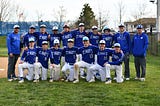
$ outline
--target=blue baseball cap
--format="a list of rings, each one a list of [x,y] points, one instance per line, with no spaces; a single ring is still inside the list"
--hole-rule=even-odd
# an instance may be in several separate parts
[[[137,29],[142,29],[143,27],[140,23],[138,26],[137,24]]]
[[[83,36],[83,41],[89,41],[89,38],[85,36],[84,38]]]

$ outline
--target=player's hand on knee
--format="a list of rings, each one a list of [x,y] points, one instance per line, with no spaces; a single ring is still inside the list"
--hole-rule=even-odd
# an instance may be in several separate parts
[[[23,64],[24,62],[25,61],[20,60],[19,64]]]

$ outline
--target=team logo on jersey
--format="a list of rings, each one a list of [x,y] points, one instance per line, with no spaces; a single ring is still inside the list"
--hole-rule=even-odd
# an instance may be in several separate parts
[[[82,54],[86,54],[93,53],[92,49],[86,49],[82,51]]]

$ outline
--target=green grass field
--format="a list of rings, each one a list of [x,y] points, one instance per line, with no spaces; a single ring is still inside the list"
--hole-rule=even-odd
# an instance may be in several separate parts
[[[6,36],[0,36],[0,57],[6,57],[8,54],[7,53],[6,40]]]
[[[10,105],[14,106],[15,105],[20,106],[18,105],[24,106],[22,105],[30,106],[34,105],[41,106],[92,106],[117,106],[115,105],[122,106],[126,105],[129,106],[157,106],[159,105],[160,95],[160,70],[159,72],[160,67],[159,62],[160,64],[160,57],[148,56],[147,59],[147,73],[146,82],[134,81],[135,73],[133,61],[133,57],[131,57],[131,63],[130,61],[131,71],[131,79],[130,81],[126,81],[122,84],[118,84],[113,81],[110,85],[106,85],[99,81],[94,82],[96,83],[88,83],[83,79],[80,80],[80,83],[76,84],[74,84],[70,82],[56,82],[50,83],[47,81],[40,81],[39,83],[35,83],[27,81],[26,81],[22,84],[18,84],[18,81],[11,82],[7,82],[7,79],[0,79],[0,105]],[[112,75],[114,75],[114,72],[112,72]]]

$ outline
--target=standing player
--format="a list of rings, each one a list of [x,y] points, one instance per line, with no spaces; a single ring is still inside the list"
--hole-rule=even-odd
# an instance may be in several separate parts
[[[107,84],[111,83],[110,73],[110,69],[115,69],[116,71],[116,76],[117,74],[116,79],[117,83],[122,83],[123,81],[122,68],[122,64],[124,56],[124,55],[120,48],[120,44],[119,43],[115,43],[114,46],[114,50],[112,52],[112,62],[106,62],[104,66],[106,67],[106,73],[107,81],[104,83]]]
[[[58,28],[59,27],[55,26],[52,28],[52,32],[54,33],[50,34],[50,48],[54,46],[54,40],[57,39],[58,39],[60,43],[61,41],[61,36],[63,36],[59,33],[58,32]]]
[[[34,64],[36,60],[36,52],[37,52],[35,47],[34,49],[34,45],[35,39],[33,38],[29,38],[29,48],[25,50],[24,51],[20,60],[20,62],[18,66],[20,80],[19,83],[23,83],[24,82],[23,73],[23,69],[26,68],[28,69],[28,75],[25,77],[29,80],[33,80]]]
[[[84,36],[86,36],[88,34],[85,31],[84,23],[79,23],[79,27],[78,30],[76,30],[72,32],[72,35],[74,39],[74,46],[75,46],[79,48],[83,46],[83,43],[82,40]],[[84,68],[80,68],[80,75],[81,75],[81,78],[85,78],[85,72],[84,72]],[[78,59],[80,59],[78,54]],[[80,60],[81,61],[81,60]]]
[[[100,40],[99,45],[99,49],[96,56],[97,56],[97,63],[92,66],[88,69],[87,80],[87,81],[91,82],[95,82],[95,80],[93,78],[96,72],[97,72],[97,70],[100,75],[101,81],[106,81],[106,68],[104,66],[105,63],[109,61],[109,57],[111,50],[107,49],[105,49],[105,41],[104,40]]]
[[[77,59],[78,48],[74,47],[74,43],[73,39],[68,39],[68,45],[65,49],[64,47],[63,53],[62,53],[65,59],[65,63],[63,67],[62,68],[62,72],[67,78],[66,77],[66,82],[71,81],[75,80],[74,79],[74,65]],[[67,72],[65,71],[69,70],[69,75],[67,75]]]
[[[35,26],[31,25],[29,28],[29,32],[25,35],[23,39],[23,43],[26,50],[29,46],[29,39],[32,38],[33,38],[36,43],[36,39],[35,28],[36,30]],[[36,45],[35,44],[35,46],[36,46]]]
[[[42,24],[41,26],[40,24],[40,32],[37,32],[35,33],[37,37],[37,45],[38,49],[40,47],[42,47],[42,42],[44,41],[48,41],[49,37],[49,35],[46,31],[46,25]]]
[[[130,75],[129,60],[129,56],[131,49],[131,43],[130,34],[126,31],[125,30],[124,25],[120,24],[122,25],[119,25],[119,32],[114,35],[114,37],[115,43],[119,43],[121,45],[121,49],[123,52],[125,56],[124,57],[125,70],[124,74],[125,72],[125,76],[126,80],[130,80]]]
[[[112,48],[114,37],[110,32],[111,31],[110,28],[106,27],[103,28],[104,34],[102,35],[102,39],[105,40],[106,44],[106,48]]]
[[[50,57],[50,50],[48,50],[48,42],[47,41],[43,41],[42,44],[42,48],[37,48],[37,52],[38,62],[37,61],[34,65],[35,71],[35,77],[33,82],[39,82],[39,78],[40,76],[39,77],[40,71],[40,67],[42,69],[41,76],[41,80],[47,80],[47,76],[48,66],[48,61]]]
[[[90,40],[90,43],[93,45],[98,47],[99,41],[101,40],[101,36],[98,32],[98,30],[97,26],[92,26],[92,32],[90,32],[89,31],[88,36]]]
[[[146,51],[148,47],[148,41],[149,43],[148,38],[148,36],[144,33],[142,32],[143,28],[143,26],[142,25],[138,25],[137,28],[137,34],[135,34],[132,40],[132,52],[134,57],[134,61],[136,72],[136,78],[134,79],[140,79],[141,81],[145,81],[146,71]],[[140,66],[142,70],[142,74],[140,71]]]
[[[58,39],[55,39],[53,43],[55,43],[52,45],[54,45],[50,50],[51,54],[50,55],[50,63],[51,61],[50,68],[50,78],[49,82],[53,82],[53,80],[59,80],[60,76],[60,64],[62,52],[62,49],[58,48],[60,47],[60,43]]]
[[[21,50],[20,45],[20,36],[19,32],[20,26],[18,25],[14,25],[13,29],[14,29],[12,33],[7,36],[7,41],[8,55],[8,69],[7,73],[8,77],[8,81],[12,81],[17,79],[16,75],[15,74],[15,66],[17,61],[20,54],[20,48]]]
[[[70,27],[68,25],[64,25],[63,27],[62,38],[62,42],[63,48],[67,46],[67,42],[69,38],[70,40],[72,37],[72,35],[70,31]]]
[[[88,37],[83,37],[83,42],[84,46],[79,49],[79,54],[82,59],[81,60],[81,61],[75,63],[74,67],[75,69],[75,74],[74,72],[75,76],[74,74],[75,80],[73,83],[78,83],[79,81],[79,68],[81,68],[82,67],[87,69],[87,74],[88,72],[89,67],[93,65],[96,60],[95,58],[95,54],[97,53],[98,48],[92,45],[90,45],[89,40],[89,38]]]

